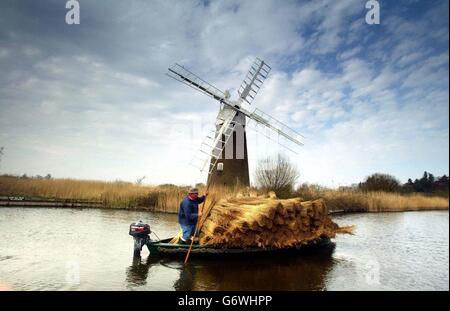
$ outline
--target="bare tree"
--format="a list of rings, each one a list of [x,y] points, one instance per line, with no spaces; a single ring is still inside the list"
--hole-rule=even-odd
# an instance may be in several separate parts
[[[289,197],[292,193],[295,184],[299,176],[299,173],[296,167],[284,156],[279,155],[276,157],[269,157],[260,161],[257,166],[255,174],[257,184],[264,189],[274,191],[279,198]]]

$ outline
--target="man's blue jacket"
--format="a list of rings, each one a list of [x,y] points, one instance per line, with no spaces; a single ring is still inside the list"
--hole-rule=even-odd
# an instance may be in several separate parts
[[[178,216],[178,220],[180,225],[194,225],[197,223],[198,215],[198,204],[200,204],[205,201],[205,196],[198,197],[197,200],[191,200],[187,195],[180,204],[180,206]]]

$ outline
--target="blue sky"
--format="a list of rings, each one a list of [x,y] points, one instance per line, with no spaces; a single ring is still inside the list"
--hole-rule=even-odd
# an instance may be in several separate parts
[[[66,25],[65,20],[65,1],[6,1],[0,3],[0,145],[5,147],[0,173],[52,175],[56,177],[133,181],[145,175],[145,183],[193,184],[206,178],[188,164],[207,131],[212,128],[219,107],[215,101],[165,76],[168,67],[178,61],[222,90],[232,90],[233,97],[254,57],[258,56],[271,65],[272,71],[252,105],[271,114],[306,136],[305,145],[295,154],[281,150],[253,131],[248,131],[251,175],[258,159],[283,152],[299,167],[302,182],[318,183],[329,186],[350,185],[375,172],[390,173],[404,182],[410,177],[420,177],[425,170],[438,175],[448,174],[449,150],[449,65],[448,1],[381,1],[381,24],[369,25],[365,23],[366,0],[315,1],[80,1],[81,25]]]

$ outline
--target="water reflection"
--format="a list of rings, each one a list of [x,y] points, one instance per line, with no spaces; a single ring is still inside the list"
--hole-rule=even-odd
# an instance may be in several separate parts
[[[153,258],[149,256],[145,259],[134,257],[132,264],[127,271],[127,279],[128,287],[142,286],[147,284],[152,277],[148,270],[162,267],[175,270],[180,274],[173,284],[173,289],[182,291],[189,290],[279,290],[325,290],[327,275],[332,269],[335,262],[332,255],[336,244],[332,244],[328,248],[313,252],[297,254],[284,254],[260,257],[234,258],[192,258],[185,267],[181,259],[175,259]]]
[[[126,277],[127,287],[142,286],[147,284],[148,273],[151,266],[152,265],[150,256],[148,256],[146,260],[142,260],[141,256],[134,256],[132,261],[132,265],[127,269]]]

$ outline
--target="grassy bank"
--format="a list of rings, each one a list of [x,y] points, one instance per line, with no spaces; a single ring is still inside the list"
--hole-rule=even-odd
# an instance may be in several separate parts
[[[97,200],[102,201],[106,208],[146,209],[156,211],[176,213],[180,202],[185,195],[189,187],[185,186],[166,185],[154,186],[139,185],[127,182],[110,182],[86,180],[21,178],[10,176],[0,176],[0,196],[15,196]],[[380,192],[367,192],[329,189],[317,186],[302,186],[292,195],[308,200],[323,198],[331,211],[360,212],[408,211],[421,210],[448,210],[449,204],[448,198],[437,197],[420,194],[404,194]],[[210,196],[207,202],[213,202],[225,197],[231,197],[243,194],[250,195],[262,194],[255,189],[249,191],[238,188],[231,189],[219,187],[210,189]],[[201,193],[205,190],[200,188]]]
[[[90,180],[58,179],[42,179],[7,177],[0,177],[0,195],[9,196],[41,197],[50,198],[81,199],[99,200],[106,206],[112,208],[135,208],[152,209],[165,212],[172,212],[178,206],[179,202],[185,193],[187,187],[181,187],[168,185],[162,186],[151,186],[137,185],[132,183],[119,181],[115,182],[94,181]]]
[[[0,196],[14,196],[69,199],[86,199],[99,201],[103,202],[105,208],[145,209],[163,212],[176,213],[180,202],[187,193],[189,186],[164,185],[154,186],[141,185],[120,181],[112,182],[85,180],[65,179],[50,179],[20,178],[12,176],[0,176]],[[232,196],[240,191],[238,189],[216,188],[210,189],[210,202],[226,196]],[[201,192],[206,190],[200,187]]]
[[[355,212],[383,212],[406,211],[433,210],[448,210],[449,206],[449,202],[448,198],[439,197],[416,193],[408,194],[381,192],[368,192],[345,190],[336,190],[324,188],[317,186],[302,186],[296,191],[296,195],[306,200],[321,198],[325,199],[326,203],[330,210],[334,211]]]

